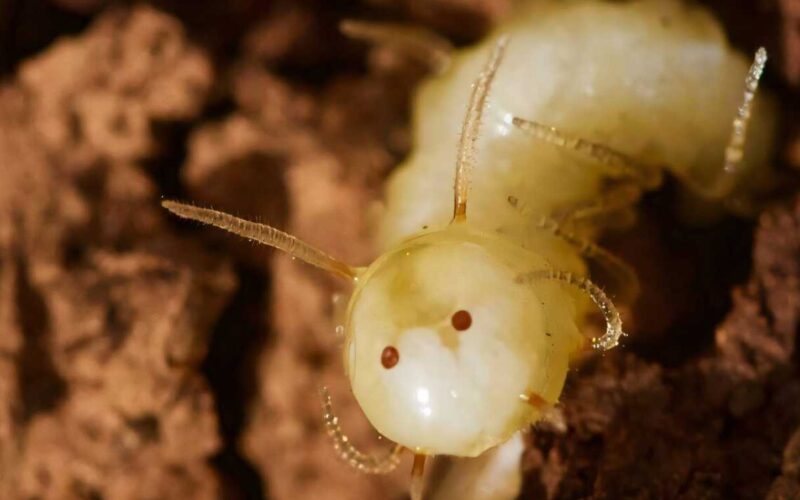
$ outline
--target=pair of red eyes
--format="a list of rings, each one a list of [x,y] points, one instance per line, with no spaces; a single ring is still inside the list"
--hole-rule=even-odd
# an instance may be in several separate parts
[[[451,316],[451,324],[456,331],[465,331],[472,325],[472,319],[470,313],[465,310],[459,310]],[[381,364],[386,369],[391,369],[398,364],[400,357],[399,352],[394,346],[386,346],[381,353]]]

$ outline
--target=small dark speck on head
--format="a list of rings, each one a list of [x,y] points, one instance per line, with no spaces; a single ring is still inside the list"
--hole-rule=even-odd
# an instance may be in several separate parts
[[[390,369],[394,367],[399,361],[399,352],[394,346],[388,346],[383,349],[381,356],[381,362],[382,366],[386,369]]]
[[[464,331],[470,328],[472,323],[472,319],[471,315],[468,311],[464,310],[460,310],[452,315],[451,319],[451,323],[454,329],[460,331]]]

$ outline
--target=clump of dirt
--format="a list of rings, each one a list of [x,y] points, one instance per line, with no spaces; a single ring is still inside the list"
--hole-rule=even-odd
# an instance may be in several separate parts
[[[45,53],[23,63],[16,78],[0,89],[0,148],[4,180],[0,187],[0,308],[2,358],[0,485],[2,498],[95,498],[218,497],[219,481],[206,459],[220,447],[214,398],[196,368],[204,357],[209,331],[237,284],[229,262],[169,230],[157,206],[159,189],[146,171],[162,144],[157,129],[197,117],[212,84],[211,62],[187,39],[178,21],[148,7],[108,12],[79,37],[61,40]]]
[[[528,494],[569,499],[590,492],[605,498],[629,498],[644,494],[660,498],[704,498],[715,497],[762,498],[769,494],[779,498],[797,484],[791,482],[796,444],[789,439],[800,427],[800,407],[795,402],[800,395],[795,346],[800,308],[800,199],[789,206],[769,210],[760,217],[755,234],[752,275],[746,284],[734,287],[732,309],[714,331],[714,347],[675,366],[665,366],[620,350],[596,359],[581,368],[564,394],[563,401],[569,432],[560,435],[544,429],[532,434],[526,462]],[[789,472],[777,479],[782,453]]]
[[[317,389],[328,385],[348,433],[360,443],[382,448],[348,391],[335,330],[337,284],[332,278],[268,250],[168,217],[158,206],[160,196],[176,196],[276,225],[348,262],[365,263],[372,257],[373,211],[385,176],[409,150],[409,99],[425,68],[401,54],[345,40],[336,29],[343,17],[411,22],[434,28],[461,44],[479,37],[509,10],[509,0],[372,0],[353,5],[319,1],[231,2],[153,2],[154,6],[109,8],[105,1],[53,1],[91,23],[80,34],[56,40],[42,53],[21,61],[0,94],[0,304],[0,498],[399,498],[407,492],[407,469],[383,478],[356,474],[336,458],[322,427]],[[641,232],[624,235],[626,243],[659,241],[657,261],[636,262],[643,273],[665,285],[641,304],[637,323],[638,335],[628,347],[588,361],[572,374],[563,398],[567,432],[543,428],[529,435],[523,466],[526,477],[523,498],[740,497],[793,498],[800,492],[800,377],[795,347],[800,301],[800,202],[781,201],[753,223],[730,220],[707,232],[677,229],[656,200],[649,200]],[[750,49],[768,32],[767,48],[783,47],[784,61],[767,79],[784,103],[797,101],[792,2],[780,2],[781,12],[756,1],[715,6],[741,46]],[[800,166],[792,137],[799,125],[787,118],[784,163]],[[20,10],[21,34],[37,21]],[[700,294],[717,297],[712,307],[697,307]],[[50,34],[75,32],[74,18]],[[782,11],[785,37],[779,39],[774,24]],[[709,278],[695,289],[697,275]]]

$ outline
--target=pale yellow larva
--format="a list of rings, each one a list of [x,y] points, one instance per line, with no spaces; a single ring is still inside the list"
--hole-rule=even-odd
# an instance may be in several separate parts
[[[572,354],[585,343],[580,330],[591,299],[607,319],[606,333],[592,342],[597,349],[614,348],[623,332],[619,316],[609,298],[587,278],[587,261],[594,261],[625,288],[635,281],[622,262],[590,242],[606,227],[622,220],[644,190],[656,188],[665,169],[683,181],[691,195],[742,209],[748,205],[749,195],[770,183],[770,172],[765,166],[771,149],[772,109],[753,96],[767,56],[761,49],[751,67],[729,48],[720,28],[706,11],[663,0],[627,3],[585,2],[538,2],[522,8],[481,45],[442,57],[441,46],[431,58],[443,71],[423,85],[416,99],[413,152],[388,183],[386,212],[379,237],[387,250],[367,267],[353,268],[271,227],[238,219],[228,214],[169,201],[163,205],[180,216],[205,222],[282,250],[353,282],[354,288],[346,314],[345,366],[356,398],[375,429],[398,444],[382,456],[365,456],[342,434],[327,393],[323,392],[326,424],[342,456],[362,472],[383,473],[395,467],[403,448],[415,453],[412,496],[421,496],[421,473],[426,455],[473,457],[508,440],[514,433],[540,418],[559,398]],[[751,128],[747,150],[743,151],[748,122]]]

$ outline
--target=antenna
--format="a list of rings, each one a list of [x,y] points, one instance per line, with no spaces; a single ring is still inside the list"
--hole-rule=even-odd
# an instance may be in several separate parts
[[[458,146],[458,151],[454,189],[454,209],[453,222],[462,222],[466,220],[467,200],[469,185],[469,176],[476,163],[476,144],[486,101],[494,78],[507,46],[509,38],[503,35],[497,42],[489,59],[477,79],[473,84],[467,113],[463,124]]]
[[[162,206],[179,217],[196,221],[217,227],[253,241],[276,248],[319,268],[353,281],[358,274],[355,269],[302,241],[290,235],[270,226],[245,220],[220,211],[204,208],[169,200],[164,200]]]

